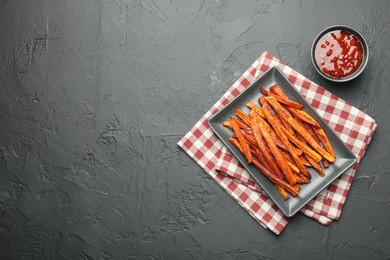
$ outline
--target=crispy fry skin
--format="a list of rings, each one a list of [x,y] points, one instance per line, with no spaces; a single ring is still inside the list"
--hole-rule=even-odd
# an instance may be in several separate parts
[[[244,135],[243,135],[235,118],[233,116],[230,120],[230,122],[233,128],[233,130],[237,136],[238,139],[242,148],[244,154],[248,162],[248,163],[252,163],[252,158],[249,146],[246,140]]]
[[[267,102],[275,109],[278,114],[282,117],[293,127],[295,131],[301,135],[308,143],[311,147],[324,157],[330,162],[334,162],[335,161],[335,157],[334,157],[320,146],[316,141],[299,123],[292,117],[288,115],[282,110],[280,105],[277,100],[272,97],[266,97]]]
[[[302,161],[303,165],[307,166],[308,167],[312,167],[311,163],[305,158],[310,156],[305,156],[304,154],[300,156],[300,160]]]

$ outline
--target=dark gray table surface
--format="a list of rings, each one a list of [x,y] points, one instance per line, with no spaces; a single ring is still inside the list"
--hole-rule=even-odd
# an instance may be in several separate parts
[[[92,1],[0,0],[0,259],[390,259],[390,163],[388,151],[390,144],[390,43],[390,1],[194,1],[152,0],[130,1],[98,0]],[[185,153],[176,145],[179,140],[263,51],[269,51],[296,70],[376,119],[378,127],[357,173],[340,219],[326,227],[302,215],[295,216],[279,237],[264,229],[224,191]],[[322,79],[312,66],[310,58],[311,42],[319,31],[332,24],[343,24],[355,27],[367,38],[371,55],[366,69],[361,76],[349,83],[337,84]]]

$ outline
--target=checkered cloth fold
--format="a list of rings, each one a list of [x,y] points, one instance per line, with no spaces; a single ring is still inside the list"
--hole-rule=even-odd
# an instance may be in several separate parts
[[[208,119],[232,100],[271,67],[276,66],[286,75],[289,80],[318,113],[341,138],[357,157],[357,163],[337,179],[327,188],[321,192],[299,212],[316,220],[321,224],[328,225],[334,220],[338,220],[355,174],[361,160],[377,126],[374,119],[311,81],[287,66],[268,52],[264,52],[252,65],[214,105],[192,128],[177,144],[191,157],[230,195],[258,222],[264,227],[279,235],[289,221],[260,187],[232,154],[228,150],[208,126]]]

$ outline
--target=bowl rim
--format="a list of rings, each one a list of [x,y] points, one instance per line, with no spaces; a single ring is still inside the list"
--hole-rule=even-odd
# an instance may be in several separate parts
[[[360,75],[365,68],[368,62],[369,54],[369,50],[367,42],[363,35],[359,31],[353,27],[345,25],[332,25],[322,30],[314,39],[312,43],[311,50],[311,59],[314,67],[320,75],[329,80],[335,82],[344,82],[349,81],[355,78]],[[337,29],[347,31],[356,36],[360,41],[362,45],[363,51],[363,60],[360,66],[357,71],[350,75],[346,77],[342,78],[335,78],[328,75],[323,72],[318,66],[315,60],[315,48],[320,38],[326,33],[333,30],[339,30]]]

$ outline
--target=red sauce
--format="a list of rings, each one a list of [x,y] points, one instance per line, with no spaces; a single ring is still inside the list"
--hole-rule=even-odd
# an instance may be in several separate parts
[[[335,30],[328,33],[321,37],[316,46],[315,51],[315,57],[317,65],[322,71],[331,76],[337,78],[342,78],[352,74],[358,69],[362,62],[363,58],[363,50],[362,45],[356,36],[348,32],[339,30]]]

